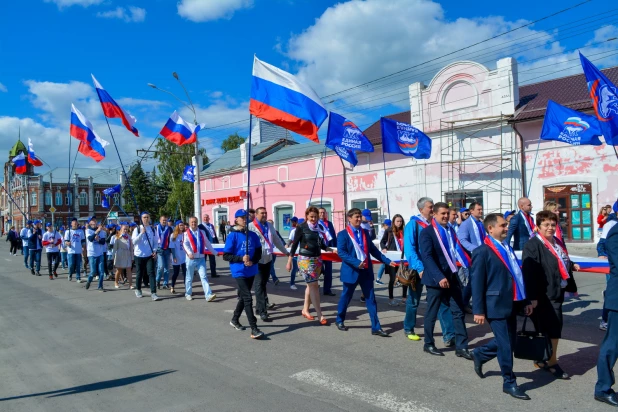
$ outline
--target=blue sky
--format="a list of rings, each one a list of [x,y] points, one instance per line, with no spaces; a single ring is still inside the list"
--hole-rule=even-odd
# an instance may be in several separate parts
[[[111,141],[89,77],[92,72],[110,94],[137,118],[142,137],[135,138],[116,120],[110,120],[125,163],[136,160],[135,149],[147,147],[174,109],[190,120],[190,115],[169,96],[146,86],[151,82],[184,98],[183,91],[170,74],[177,70],[198,108],[198,120],[209,127],[247,119],[252,55],[304,77],[322,97],[423,62],[576,4],[559,1],[479,2],[411,0],[352,0],[344,2],[317,0],[22,0],[3,4],[0,37],[0,149],[5,152],[16,140],[19,127],[24,141],[31,137],[41,157],[53,166],[66,166],[70,107],[71,101],[92,121],[100,137]],[[601,43],[605,39],[618,35],[618,13],[604,13],[611,9],[608,2],[593,1],[575,9],[500,38],[370,86],[324,99],[333,108],[365,127],[385,114],[406,110],[407,85],[415,81],[429,82],[440,67],[459,59],[483,61],[490,66],[496,59],[512,55],[519,60],[522,81],[539,81],[577,72],[572,63],[575,48],[592,44],[585,53],[597,54],[600,67],[617,64],[618,41]],[[234,131],[247,135],[248,121],[199,133],[201,140],[211,157],[217,157],[221,140]],[[110,149],[100,167],[118,167],[118,156]],[[79,157],[78,166],[96,166],[92,160]]]

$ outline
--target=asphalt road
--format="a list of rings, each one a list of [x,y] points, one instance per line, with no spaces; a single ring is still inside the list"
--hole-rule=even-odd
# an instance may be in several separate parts
[[[287,272],[278,286],[268,285],[270,300],[278,305],[272,313],[273,323],[259,325],[268,337],[262,341],[250,340],[248,331],[236,331],[228,325],[236,300],[234,283],[223,260],[217,259],[223,276],[212,282],[218,300],[206,303],[199,282],[194,282],[195,301],[187,302],[180,293],[177,298],[162,290],[160,294],[165,300],[136,299],[132,291],[113,289],[113,282],[104,282],[108,292],[86,291],[83,284],[68,281],[64,269],[57,280],[33,276],[23,267],[21,256],[10,256],[4,243],[0,248],[0,411],[292,411],[425,411],[523,411],[532,408],[539,411],[598,411],[611,409],[593,400],[596,358],[603,333],[598,328],[604,275],[577,274],[581,300],[569,300],[565,305],[565,337],[560,346],[560,365],[574,377],[569,381],[555,381],[548,373],[533,369],[531,362],[516,360],[515,369],[520,385],[527,390],[533,401],[518,401],[500,392],[502,383],[496,360],[485,365],[487,379],[481,380],[473,372],[472,362],[455,357],[452,349],[441,359],[422,353],[422,343],[407,340],[402,333],[403,306],[392,308],[386,304],[385,287],[379,288],[379,309],[382,326],[393,334],[390,339],[370,336],[369,322],[364,305],[355,299],[348,313],[348,333],[300,317],[304,288],[300,282],[298,291],[289,290]],[[488,327],[468,324],[472,347],[492,337]],[[337,297],[327,297],[322,304],[329,319],[334,321]],[[277,262],[278,272],[283,274],[283,258]],[[337,278],[334,290],[339,296],[340,288]],[[240,323],[248,324],[243,314]]]

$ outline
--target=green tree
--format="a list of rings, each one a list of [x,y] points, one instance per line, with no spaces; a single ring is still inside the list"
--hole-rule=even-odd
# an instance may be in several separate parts
[[[241,144],[245,142],[246,138],[245,138],[241,136],[236,132],[234,134],[230,135],[223,141],[221,145],[221,149],[225,152],[239,148]]]
[[[165,191],[165,199],[161,198],[162,201],[157,209],[161,213],[177,218],[184,218],[189,215],[193,215],[193,205],[194,186],[191,182],[182,181],[182,176],[185,166],[190,165],[195,150],[193,145],[187,145],[179,146],[165,139],[158,139],[155,144],[156,152],[155,157],[158,161],[158,168],[157,179],[160,192],[160,196],[163,196],[162,192]],[[208,160],[205,149],[200,148],[200,153],[203,158],[203,164],[207,164]]]
[[[152,191],[152,183],[149,177],[143,169],[140,163],[137,163],[137,165],[133,166],[129,172],[129,182],[132,188],[125,188],[123,195],[126,206],[125,211],[137,214],[142,211],[154,212],[152,208],[156,205],[153,189]],[[135,197],[135,200],[140,210],[137,210],[133,199],[132,192]]]

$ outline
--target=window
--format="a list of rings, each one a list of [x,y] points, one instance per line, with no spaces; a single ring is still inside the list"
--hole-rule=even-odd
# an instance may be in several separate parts
[[[328,201],[322,201],[318,199],[319,200],[312,200],[309,205],[314,206],[318,208],[322,207],[326,210],[327,214],[328,212],[329,220],[332,220],[331,211],[332,213],[332,207],[330,202]]]
[[[47,206],[51,206],[52,204],[52,195],[51,191],[46,191],[45,194],[45,205]]]
[[[37,206],[37,194],[36,192],[32,192],[31,195],[31,206]]]
[[[119,205],[120,203],[120,198],[119,193],[114,193],[113,197],[114,201],[114,204]]]
[[[101,192],[97,191],[95,194],[95,205],[100,205],[101,203]]]
[[[82,191],[79,195],[79,205],[82,206],[87,206],[88,204],[88,196],[86,192],[84,191]]]
[[[57,192],[56,195],[56,205],[62,205],[62,194],[61,192]],[[73,202],[71,202],[72,195],[70,191],[68,191],[66,195],[66,204],[69,205]]]
[[[379,218],[379,211],[377,201],[377,199],[368,199],[366,200],[356,200],[352,201],[352,208],[357,208],[361,210],[368,209],[371,211],[372,219],[376,233],[378,232],[379,228],[378,220]]]
[[[457,192],[449,192],[445,193],[445,201],[449,206],[462,207],[468,207],[472,202],[476,202],[483,205],[483,191],[459,191]]]
[[[228,176],[221,178],[222,188],[223,189],[229,189],[230,187],[230,177]]]
[[[278,169],[278,181],[281,182],[289,180],[289,174],[288,167],[286,166],[280,166]]]

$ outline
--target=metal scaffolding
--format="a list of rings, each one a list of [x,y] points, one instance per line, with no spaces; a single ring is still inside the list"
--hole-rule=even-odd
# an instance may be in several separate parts
[[[516,140],[514,131],[508,124],[508,120],[513,116],[498,115],[472,119],[440,121],[440,132],[441,152],[440,156],[441,178],[441,191],[446,201],[454,206],[464,206],[473,201],[482,201],[485,214],[510,210],[514,207],[517,188],[516,181],[521,179],[521,174],[518,169]],[[479,192],[482,197],[478,200]]]

